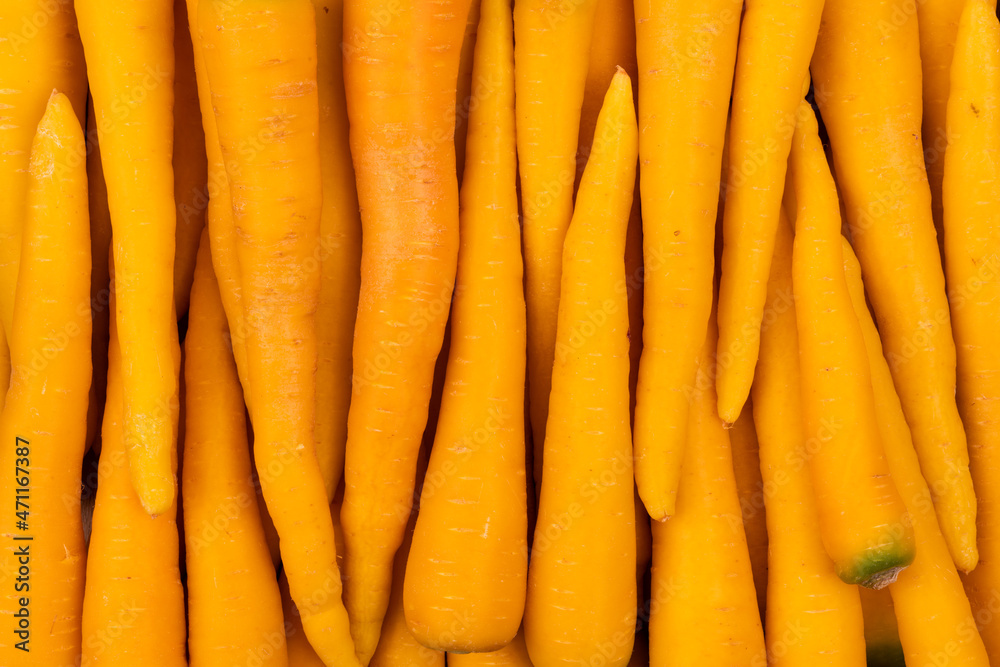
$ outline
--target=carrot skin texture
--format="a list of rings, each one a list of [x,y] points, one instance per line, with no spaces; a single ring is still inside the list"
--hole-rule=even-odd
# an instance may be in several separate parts
[[[969,603],[936,517],[929,488],[922,475],[909,431],[876,327],[866,303],[861,267],[849,244],[843,239],[844,272],[850,289],[852,302],[863,332],[871,368],[871,375],[881,434],[890,468],[908,509],[906,525],[897,526],[895,530],[912,529],[916,542],[916,556],[912,564],[890,585],[901,642],[908,664],[928,664],[946,651],[950,664],[974,667],[988,667],[990,662]]]
[[[756,432],[752,406],[749,400],[729,431],[734,470],[743,522],[753,574],[753,578],[761,619],[765,618],[768,569],[768,542],[766,522],[765,494],[759,457],[759,444]]]
[[[102,0],[78,0],[75,5],[88,66],[89,83],[94,102],[114,233],[113,242],[117,276],[119,343],[122,347],[124,396],[124,433],[130,460],[129,470],[144,507],[154,517],[176,504],[175,433],[178,379],[171,371],[171,335],[175,328],[173,275],[176,225],[173,167],[174,46],[173,1],[151,0],[124,4]]]
[[[177,213],[174,266],[174,294],[177,317],[181,318],[187,312],[202,230],[205,225],[208,191],[206,147],[196,79],[192,39],[188,21],[186,0],[174,0],[175,29],[174,34],[175,75],[174,82],[174,135],[173,144],[174,188]]]
[[[523,630],[521,630],[510,643],[497,651],[482,653],[448,653],[447,660],[449,667],[533,667],[527,649],[524,638]]]
[[[640,188],[642,195],[644,275],[643,351],[640,361],[635,412],[635,470],[639,493],[651,518],[660,522],[673,514],[685,445],[689,398],[685,391],[693,383],[697,356],[704,340],[713,297],[715,219],[718,202],[727,112],[735,63],[742,1],[727,0],[693,3],[682,0],[644,0],[635,4],[639,74]]]
[[[892,479],[883,449],[862,332],[853,309],[843,271],[840,215],[836,189],[819,139],[816,119],[806,101],[800,108],[789,161],[797,205],[793,259],[793,278],[798,328],[802,406],[807,437],[818,439],[809,460],[823,541],[839,575],[846,583],[880,588],[894,580],[897,573],[914,559],[914,535],[905,518],[907,510]]]
[[[555,347],[562,255],[565,235],[573,213],[573,186],[577,173],[576,159],[581,110],[584,98],[588,60],[598,0],[581,0],[568,6],[554,0],[522,0],[514,4],[516,134],[523,220],[523,236],[528,334],[528,373],[529,415],[532,432],[534,477],[538,486],[543,468],[543,451]]]
[[[252,478],[243,396],[233,360],[225,314],[212,268],[207,233],[202,236],[190,298],[189,326],[185,341],[185,419],[182,493],[186,548],[190,665],[237,664],[254,654],[262,667],[286,667],[288,663],[279,590],[259,513]]]
[[[576,211],[567,233],[563,256],[560,302],[539,511],[529,569],[524,625],[525,639],[532,662],[539,667],[584,664],[600,653],[608,666],[625,666],[632,652],[636,610],[634,499],[629,426],[627,300],[623,285],[625,236],[634,187],[638,140],[631,85],[625,70],[619,70],[611,82],[597,125],[595,146],[581,181]],[[592,535],[602,535],[601,544],[592,543]]]
[[[1000,491],[994,483],[1000,473],[1000,449],[997,444],[1000,433],[1000,355],[994,323],[1000,312],[996,305],[1000,295],[996,281],[997,270],[998,217],[993,203],[1000,197],[1000,171],[994,161],[1000,158],[1000,115],[996,112],[1000,97],[1000,28],[989,2],[978,0],[968,3],[958,31],[952,65],[947,130],[949,141],[943,175],[944,252],[958,362],[957,399],[968,437],[970,468],[978,501],[977,529],[980,560],[975,570],[962,577],[975,614],[991,614],[1000,585]],[[992,655],[1000,653],[1000,622],[983,624],[982,636]]]
[[[916,15],[897,12],[894,0],[830,0],[826,4],[812,69],[817,99],[831,143],[834,163],[852,237],[862,267],[892,373],[925,475],[929,482],[941,526],[958,569],[969,572],[978,562],[976,543],[976,503],[970,474],[966,437],[954,397],[956,389],[956,356],[944,279],[931,214],[931,201],[920,138],[921,103],[919,41]]]
[[[0,663],[8,667],[70,665],[77,661],[81,650],[81,623],[86,555],[81,515],[80,477],[86,445],[87,407],[91,377],[91,321],[89,308],[90,254],[86,169],[80,158],[85,150],[83,132],[70,100],[60,92],[52,94],[31,146],[26,185],[24,219],[11,343],[13,374],[0,425],[4,444],[0,460],[11,472],[0,481],[0,489],[19,504],[3,519],[0,564],[9,577],[0,601],[0,617],[9,630],[0,636]],[[13,577],[25,560],[18,554],[27,553],[34,572],[29,589],[15,586]],[[18,613],[30,609],[30,622],[46,631],[18,637]],[[31,507],[25,525],[14,512]],[[45,354],[46,365],[39,369],[35,355]]]
[[[688,438],[678,493],[677,512],[666,522],[653,522],[653,552],[650,618],[650,664],[667,667],[706,665],[751,665],[765,655],[764,635],[753,585],[753,577],[741,515],[731,453],[729,435],[717,413],[714,383],[717,332],[714,316],[710,315],[707,336],[699,353],[686,432]]]
[[[179,542],[175,506],[155,517],[150,516],[142,504],[131,480],[123,415],[123,374],[116,320],[112,318],[110,328],[108,391],[103,423],[100,474],[88,554],[82,625],[83,637],[82,667],[111,667],[148,664],[166,667],[187,667],[186,652],[184,593],[179,570]],[[180,352],[174,337],[172,359],[175,374],[179,370]],[[115,636],[114,642],[103,638]]]
[[[435,362],[443,341],[457,267],[459,210],[454,139],[458,68],[471,0],[418,1],[386,7],[382,0],[362,0],[344,5],[344,71],[351,146],[362,213],[361,287],[353,348],[353,382],[345,463],[345,495],[341,516],[345,539],[345,599],[359,658],[366,665],[375,649],[390,595],[394,553],[401,544],[413,497],[417,453],[427,420]]]
[[[318,356],[316,381],[317,387],[316,450],[328,496],[331,500],[343,474],[348,412],[351,394],[352,346],[360,283],[361,225],[354,170],[351,158],[341,50],[344,6],[343,0],[315,0],[317,32],[317,76],[320,114],[319,137],[323,194],[319,243],[312,258],[319,261],[320,281],[319,302],[316,315]],[[314,261],[306,268],[316,270]]]
[[[731,116],[727,190],[723,218],[723,243],[719,300],[719,358],[723,360],[718,376],[719,412],[725,422],[735,422],[750,391],[760,342],[760,333],[770,262],[772,257],[788,157],[803,83],[816,42],[824,0],[749,0],[742,21]]]
[[[905,658],[899,635],[891,594],[888,588],[877,590],[860,587],[859,591],[864,619],[864,630],[866,650],[866,660],[868,667],[905,667]]]
[[[316,311],[320,281],[319,272],[304,270],[318,244],[321,201],[315,12],[311,0],[246,0],[235,6],[207,0],[198,7],[198,21],[222,153],[225,159],[236,229],[247,349],[247,375],[253,397],[254,457],[267,507],[280,537],[281,554],[292,593],[311,644],[327,665],[357,665],[346,612],[341,599],[341,583],[328,500],[315,450],[314,417],[316,409]],[[250,140],[259,143],[257,151],[242,150]],[[244,81],[256,80],[256,87],[249,90]]]
[[[473,95],[477,102],[468,119],[467,152],[461,192],[460,246],[446,378],[428,471],[409,555],[402,601],[409,630],[420,644],[434,649],[467,652],[496,651],[510,642],[519,629],[524,608],[528,560],[523,397],[525,389],[525,314],[521,249],[516,187],[517,170],[514,123],[513,32],[509,0],[482,0],[473,74]]]
[[[0,200],[0,323],[10,341],[21,241],[21,231],[26,214],[29,154],[37,126],[44,113],[52,91],[57,90],[68,96],[82,125],[85,117],[87,83],[79,32],[72,0],[4,0],[0,5],[0,35],[4,35],[4,46],[0,53],[0,191],[4,192]],[[43,23],[34,17],[40,13],[45,19]]]
[[[783,212],[780,212],[765,306],[759,358],[751,393],[755,422],[760,445],[760,467],[764,484],[768,538],[768,566],[766,636],[768,663],[778,667],[797,667],[803,664],[850,667],[865,665],[866,649],[862,608],[857,588],[840,581],[826,552],[818,528],[818,509],[808,469],[809,445],[803,421],[796,316],[792,280],[792,229]],[[787,628],[796,628],[795,641],[789,641]]]

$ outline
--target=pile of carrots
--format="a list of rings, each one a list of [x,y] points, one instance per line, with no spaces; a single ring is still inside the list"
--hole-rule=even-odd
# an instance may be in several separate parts
[[[1000,667],[1000,26],[992,0],[89,0],[0,0],[0,667],[765,667]]]

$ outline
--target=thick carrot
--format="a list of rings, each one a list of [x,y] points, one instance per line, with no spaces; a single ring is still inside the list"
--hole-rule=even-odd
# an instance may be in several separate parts
[[[81,516],[81,473],[86,444],[86,419],[91,377],[91,321],[89,308],[90,250],[83,132],[69,97],[53,92],[31,145],[16,298],[10,347],[13,376],[0,422],[3,445],[0,462],[8,472],[0,478],[0,492],[9,500],[9,510],[3,518],[0,570],[6,574],[0,605],[0,663],[6,667],[74,665],[81,651],[81,622],[86,554]]]
[[[816,96],[832,146],[834,164],[853,240],[860,259],[894,379],[951,553],[961,571],[970,571],[978,561],[975,520],[976,504],[970,475],[966,438],[956,405],[956,360],[943,271],[932,225],[930,199],[920,141],[921,95],[917,17],[900,11],[896,0],[830,0],[826,4],[812,69]]]
[[[0,231],[0,323],[10,341],[21,241],[21,229],[25,220],[29,154],[35,132],[53,90],[58,90],[68,96],[82,125],[85,114],[87,84],[81,44],[72,0],[3,0],[0,4],[0,133]],[[83,159],[82,153],[73,160]]]
[[[726,118],[735,63],[742,1],[716,0],[694,4],[685,0],[646,0],[635,5],[639,76],[639,115],[644,264],[645,268],[643,347],[639,370],[635,420],[635,467],[640,496],[653,520],[663,520],[673,514],[685,441],[690,384],[693,380],[698,352],[704,341],[713,295],[715,216],[717,210]]]
[[[185,0],[174,0],[174,54],[175,58],[173,150],[174,190],[177,213],[174,266],[174,296],[178,319],[187,312],[202,230],[205,224],[208,192],[206,145],[199,102],[192,41]]]
[[[316,315],[318,358],[316,374],[316,450],[328,495],[331,499],[343,474],[348,412],[351,394],[352,345],[360,282],[361,224],[354,173],[349,145],[349,132],[340,46],[343,38],[343,0],[313,0],[316,9],[318,82],[320,113],[319,137],[323,194],[319,242],[305,271],[320,271],[319,302]]]
[[[854,313],[842,268],[841,225],[837,193],[819,137],[816,119],[807,102],[801,104],[790,156],[790,167],[797,206],[793,259],[794,291],[798,332],[803,417],[807,435],[816,439],[809,459],[823,542],[837,572],[846,583],[880,588],[895,580],[898,573],[914,559],[914,537],[905,519],[906,508],[890,475],[881,440],[862,331]]]
[[[511,642],[499,650],[485,653],[449,653],[447,659],[448,667],[533,667],[525,643],[523,631],[519,631]]]
[[[171,337],[175,329],[173,282],[176,218],[172,161],[174,94],[173,1],[151,0],[121,4],[107,0],[76,0],[75,5],[86,58],[109,197],[117,282],[117,318],[122,357],[124,396],[124,435],[130,461],[129,470],[144,508],[153,516],[168,510],[176,501],[174,409],[177,403],[178,379],[171,371]]]
[[[191,291],[189,324],[185,342],[185,415],[182,490],[186,552],[190,659],[192,665],[238,664],[252,656],[258,665],[272,667],[288,666],[280,595],[253,488],[243,396],[232,355],[227,322],[212,267],[206,231],[202,238]]]
[[[650,664],[667,666],[724,665],[750,665],[765,653],[764,636],[754,590],[752,572],[741,516],[728,434],[718,416],[714,382],[717,333],[714,317],[710,317],[707,335],[698,357],[686,432],[688,439],[678,492],[677,511],[667,522],[653,522],[653,553],[650,618]]]
[[[554,355],[564,238],[573,213],[573,185],[577,173],[576,158],[581,109],[584,97],[589,52],[598,0],[582,0],[566,3],[550,0],[523,0],[514,3],[516,116],[516,128],[523,221],[523,237],[528,333],[528,382],[530,423],[532,431],[534,478],[537,487],[543,467],[543,452]]]
[[[111,289],[109,260],[111,252],[112,229],[108,204],[108,193],[103,171],[93,109],[92,100],[88,98],[87,113],[87,152],[86,165],[88,185],[92,269],[91,274],[92,354],[93,377],[88,414],[88,443],[96,442],[100,435],[103,413],[106,402],[110,310],[110,297]]]
[[[207,191],[209,198],[206,211],[206,226],[209,231],[212,260],[228,322],[233,344],[233,351],[248,407],[252,409],[249,383],[247,379],[246,340],[246,330],[243,313],[241,276],[236,255],[236,231],[233,215],[229,181],[220,144],[207,73],[205,69],[203,41],[197,23],[199,0],[187,0],[188,25],[192,43],[200,112],[206,145],[207,165]]]
[[[758,352],[769,265],[771,261],[787,163],[803,79],[807,76],[809,63],[816,42],[824,0],[748,0],[742,21],[733,93],[726,199],[723,220],[723,244],[719,298],[719,413],[726,422],[735,422],[750,391]]]
[[[254,457],[266,504],[279,535],[282,560],[308,638],[326,665],[357,665],[346,612],[341,599],[341,583],[328,500],[315,450],[314,429],[317,343],[315,314],[320,284],[319,271],[307,271],[309,261],[318,246],[321,196],[315,14],[311,0],[246,0],[234,5],[214,0],[206,0],[198,7],[198,22],[219,137],[231,190],[246,331],[247,375],[254,401],[251,413],[254,430]]]
[[[442,345],[457,266],[459,212],[454,139],[458,65],[471,0],[423,0],[408,3],[362,0],[344,4],[344,70],[351,145],[361,206],[363,234],[360,295],[353,350],[353,381],[345,464],[345,493],[342,516],[347,553],[345,559],[345,599],[360,660],[365,664],[374,652],[390,594],[393,557],[402,540],[413,496],[417,453],[427,419],[435,362]]]
[[[866,646],[858,588],[841,582],[825,549],[817,525],[819,514],[808,469],[810,440],[803,421],[803,407],[800,389],[799,347],[792,279],[792,229],[780,210],[764,314],[759,358],[752,390],[752,403],[760,447],[760,468],[764,483],[769,545],[766,624],[768,663],[780,667],[819,665],[853,667],[865,664]]]
[[[1000,27],[989,1],[979,0],[968,2],[958,31],[952,68],[947,130],[949,139],[943,181],[945,267],[949,285],[952,319],[958,359],[957,399],[968,437],[970,467],[978,501],[977,528],[980,563],[963,579],[975,613],[996,615],[1000,576],[1000,491],[995,482],[1000,471],[1000,349],[995,324],[1000,313],[1000,257],[995,253],[1000,236],[1000,217],[995,206],[1000,190],[1000,111]],[[993,654],[1000,652],[1000,621],[982,626],[983,638]]]
[[[869,667],[905,667],[905,658],[899,635],[891,594],[888,588],[877,590],[860,587],[859,589],[864,620],[864,637],[866,649],[866,662]]]
[[[622,284],[626,230],[634,187],[638,140],[631,86],[625,70],[619,70],[611,82],[597,125],[595,144],[583,177],[563,253],[562,282],[538,521],[535,529],[524,621],[525,640],[533,663],[541,667],[586,664],[601,657],[605,666],[625,666],[632,652],[636,610],[634,491],[629,427],[627,301]]]
[[[473,74],[476,104],[469,117],[466,163],[461,192],[460,243],[447,372],[433,446],[406,571],[403,600],[408,627],[418,642],[433,649],[466,652],[495,651],[511,641],[519,629],[524,608],[527,567],[527,516],[524,454],[525,322],[522,264],[516,186],[517,172],[514,121],[513,31],[509,0],[482,0]]]
[[[869,361],[880,430],[891,472],[899,487],[908,511],[906,521],[891,527],[897,533],[912,529],[916,539],[916,558],[890,587],[901,641],[907,664],[931,664],[945,654],[950,665],[987,667],[990,662],[969,603],[935,515],[929,488],[922,475],[899,398],[896,393],[879,335],[865,299],[861,268],[848,243],[843,239],[843,265],[854,309],[864,335]]]
[[[82,667],[117,667],[121,665],[156,665],[160,667],[187,667],[186,653],[184,593],[179,572],[178,536],[175,505],[156,517],[150,516],[142,505],[131,480],[123,419],[123,372],[116,320],[112,318],[110,328],[108,396],[104,416],[98,487],[88,554],[82,625],[83,637]],[[174,337],[172,359],[176,373],[180,362],[180,352]]]
[[[743,524],[746,536],[758,605],[762,620],[765,616],[768,567],[768,542],[764,487],[759,456],[759,444],[756,432],[752,405],[749,400],[729,431],[734,470]]]
[[[309,643],[303,630],[300,615],[289,593],[287,578],[283,571],[279,578],[279,586],[281,594],[288,660],[289,667],[324,667],[324,664]]]

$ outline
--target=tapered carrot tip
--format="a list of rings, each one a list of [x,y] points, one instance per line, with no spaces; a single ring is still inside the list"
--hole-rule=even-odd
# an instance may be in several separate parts
[[[153,518],[169,511],[175,502],[175,481],[173,476],[167,477],[148,474],[144,475],[137,475],[133,473],[131,477],[135,490],[145,511]]]

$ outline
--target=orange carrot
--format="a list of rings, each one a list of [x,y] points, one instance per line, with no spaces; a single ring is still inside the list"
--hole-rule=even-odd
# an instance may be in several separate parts
[[[634,187],[638,140],[631,86],[627,74],[620,68],[610,85],[597,125],[595,145],[585,170],[563,252],[562,283],[539,510],[530,565],[524,621],[525,640],[533,663],[541,667],[587,664],[599,658],[612,667],[626,665],[632,652],[636,610],[634,499],[628,409],[627,302],[622,283],[626,229]]]
[[[226,319],[212,268],[207,233],[202,236],[191,292],[189,326],[185,341],[185,385],[184,444],[182,492],[186,551],[190,657],[192,665],[237,664],[252,655],[257,665],[272,667],[288,666],[280,595],[254,492],[242,391],[233,360]]]
[[[281,554],[293,598],[302,615],[304,629],[317,653],[327,665],[357,665],[346,612],[341,599],[341,583],[328,500],[315,451],[314,417],[316,410],[315,370],[317,354],[316,320],[320,275],[306,266],[319,243],[321,197],[315,13],[311,0],[245,0],[235,5],[213,1],[200,3],[198,22],[219,137],[231,191],[246,332],[247,376],[251,388],[255,462],[267,506],[280,538]]]
[[[956,356],[942,266],[935,238],[920,135],[921,101],[918,20],[892,0],[837,0],[826,3],[812,70],[817,99],[831,143],[839,191],[843,197],[852,238],[865,272],[866,282],[895,382],[952,556],[961,571],[970,571],[978,561],[975,524],[976,502],[970,475],[966,437],[956,404]]]
[[[0,614],[5,630],[0,633],[0,663],[6,667],[75,665],[81,650],[81,629],[86,553],[81,516],[81,473],[86,444],[86,419],[91,377],[89,286],[91,265],[83,132],[69,97],[53,92],[31,145],[18,277],[10,345],[13,374],[0,424],[3,446],[0,462],[8,472],[0,478],[0,490],[10,505],[1,527],[0,572],[5,572]]]
[[[324,667],[324,664],[309,643],[302,627],[301,618],[289,592],[287,578],[283,571],[279,578],[279,587],[281,592],[283,613],[285,621],[285,632],[289,667]]]
[[[144,507],[152,516],[168,510],[176,501],[176,415],[171,414],[177,403],[178,378],[171,371],[171,338],[176,332],[173,277],[176,223],[172,158],[174,53],[173,44],[173,1],[157,0],[121,4],[107,0],[76,0],[75,6],[86,57],[109,196],[117,277],[119,342],[123,350],[124,432],[130,461],[129,470]]]
[[[527,567],[527,517],[524,457],[525,324],[520,229],[517,212],[512,18],[508,0],[483,0],[474,67],[476,105],[469,117],[466,168],[461,191],[460,244],[446,381],[418,517],[406,569],[403,601],[408,629],[421,644],[434,649],[466,652],[497,650],[511,641],[518,630],[524,608]]]
[[[5,334],[0,326],[0,412],[3,409],[11,378],[11,364],[10,353]]]
[[[478,28],[480,20],[481,0],[472,0],[469,10],[462,44],[457,83],[455,113],[456,120],[455,133],[456,161],[457,171],[460,186],[465,166],[469,114],[478,103],[477,99],[473,97],[473,78],[474,54]]]
[[[689,397],[685,390],[693,381],[696,358],[703,343],[712,302],[714,265],[713,244],[727,109],[732,85],[742,1],[727,0],[693,3],[686,0],[650,0],[635,4],[639,72],[640,182],[642,201],[644,265],[645,269],[643,347],[639,371],[634,428],[636,479],[642,501],[653,520],[663,520],[673,513],[685,441]]]
[[[449,653],[447,659],[449,667],[533,667],[526,646],[522,629],[508,645],[496,651],[484,653],[469,653],[465,654]]]
[[[729,432],[734,469],[743,524],[746,535],[758,605],[762,620],[765,616],[768,564],[768,540],[766,523],[765,498],[759,455],[759,445],[755,427],[752,404],[748,400],[743,410]]]
[[[454,141],[458,67],[470,0],[442,0],[387,4],[382,0],[346,2],[344,20],[344,70],[351,145],[362,212],[363,235],[360,296],[353,348],[353,388],[348,423],[342,520],[345,538],[345,598],[359,658],[366,664],[375,649],[390,594],[394,554],[401,543],[413,496],[417,452],[427,419],[435,360],[442,344],[456,272],[458,245],[458,196]]]

